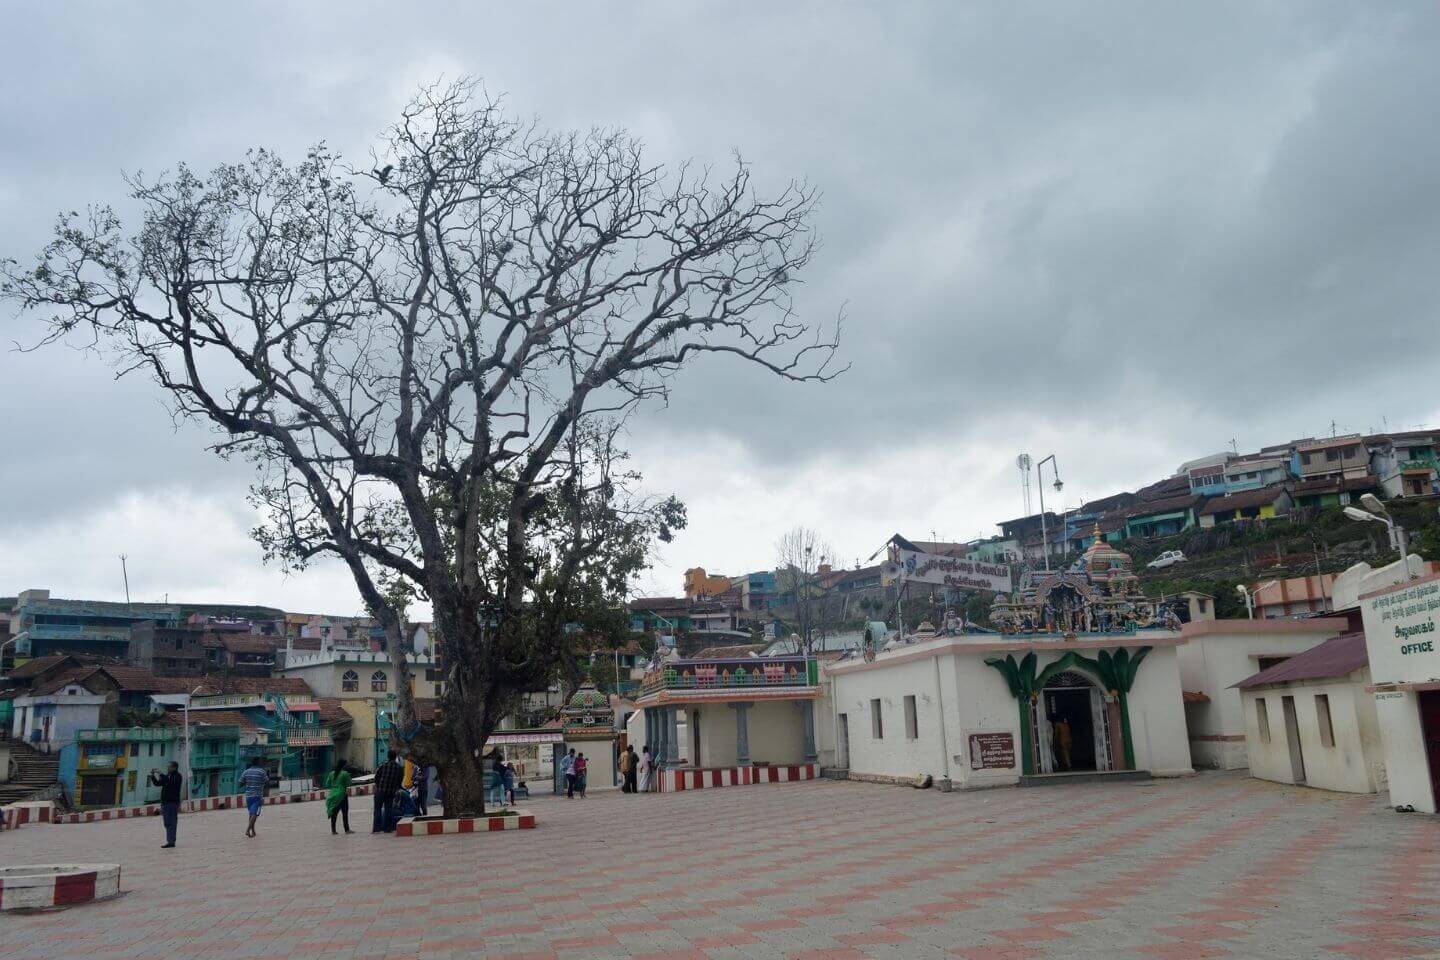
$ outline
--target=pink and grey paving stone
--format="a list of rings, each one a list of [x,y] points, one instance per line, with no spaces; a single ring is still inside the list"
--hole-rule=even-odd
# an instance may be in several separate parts
[[[0,920],[0,956],[29,958],[469,958],[557,960],[620,958],[731,960],[956,957],[972,960],[1051,958],[1440,958],[1440,820],[1392,813],[1377,799],[1282,788],[1230,773],[1192,779],[945,794],[890,786],[824,781],[667,795],[597,795],[584,801],[535,800],[538,829],[431,837],[421,844],[366,832],[332,837],[319,804],[266,808],[255,841],[243,838],[244,812],[222,811],[182,816],[179,848],[165,851],[159,819],[30,828],[5,835],[0,851],[6,863],[106,860],[123,863],[123,896],[105,903]],[[368,828],[366,803],[351,811]]]

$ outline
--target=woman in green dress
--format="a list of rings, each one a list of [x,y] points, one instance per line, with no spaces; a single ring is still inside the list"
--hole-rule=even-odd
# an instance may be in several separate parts
[[[343,817],[344,832],[348,834],[353,832],[350,828],[348,815],[349,811],[348,791],[352,778],[343,758],[337,758],[333,770],[326,776],[325,787],[329,790],[326,800],[326,808],[330,823],[332,834],[336,833],[337,817]]]

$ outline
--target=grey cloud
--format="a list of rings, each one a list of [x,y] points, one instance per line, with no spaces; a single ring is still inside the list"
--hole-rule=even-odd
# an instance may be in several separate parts
[[[819,320],[846,308],[848,376],[828,386],[780,384],[758,371],[716,361],[692,369],[666,409],[646,412],[635,428],[662,442],[688,443],[697,425],[738,438],[774,470],[831,451],[869,454],[890,444],[1002,443],[980,426],[1006,418],[1023,447],[1025,427],[1131,424],[1133,436],[1160,449],[1214,450],[1235,434],[1251,445],[1323,429],[1332,416],[1357,429],[1418,409],[1405,378],[1427,369],[1440,337],[1434,322],[1440,133],[1429,116],[1437,84],[1437,15],[1430,6],[1329,4],[839,5],[654,4],[623,8],[516,5],[501,11],[444,3],[401,17],[392,5],[250,9],[160,5],[12,12],[3,54],[6,100],[0,107],[0,254],[24,254],[41,243],[54,211],[121,193],[118,171],[191,160],[200,168],[263,143],[295,157],[316,138],[360,154],[411,87],[442,72],[479,74],[517,110],[551,126],[625,125],[646,138],[656,159],[722,162],[738,146],[767,182],[804,175],[823,190],[823,253],[801,287],[801,308]],[[144,384],[113,384],[93,358],[54,352],[0,355],[0,404],[23,458],[0,464],[0,487],[32,517],[179,476],[230,492],[246,478],[197,451],[203,434],[172,429]],[[100,464],[117,464],[101,486],[81,478]],[[1347,347],[1358,337],[1382,352]]]

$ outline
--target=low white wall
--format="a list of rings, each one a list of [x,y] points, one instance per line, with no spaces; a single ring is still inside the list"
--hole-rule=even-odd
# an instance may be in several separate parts
[[[984,656],[955,656],[951,673],[955,676],[957,695],[946,700],[957,720],[957,728],[950,744],[952,779],[962,786],[972,788],[1017,783],[1022,773],[1023,753],[1020,720],[1020,704],[1011,694],[1000,672],[984,664]],[[974,769],[969,754],[969,739],[972,734],[1009,733],[1014,744],[1015,764],[1013,768]],[[1057,657],[1048,655],[1039,657],[1041,669]]]
[[[946,774],[946,757],[941,745],[940,697],[936,691],[936,666],[934,658],[920,658],[884,668],[835,675],[834,682],[835,712],[848,717],[849,743],[849,768],[852,774],[909,779],[926,774],[939,778]],[[948,673],[952,696],[945,698],[946,711],[950,713],[951,735],[958,735],[957,714],[953,694],[955,672],[952,656],[941,656],[942,689],[944,675]],[[915,696],[918,737],[907,737],[905,717],[905,696]],[[873,736],[871,700],[879,699],[882,722],[881,738]]]
[[[1232,686],[1259,671],[1259,657],[1295,655],[1343,633],[1344,623],[1328,619],[1309,624],[1292,621],[1209,621],[1185,626],[1186,641],[1177,652],[1182,689],[1205,693],[1210,702],[1189,704],[1184,712],[1196,766],[1237,769],[1246,767],[1246,721],[1239,691]]]
[[[748,734],[751,762],[767,762],[773,765],[800,764],[803,760],[804,748],[801,709],[796,701],[754,703],[749,711]]]
[[[1306,785],[1340,792],[1371,793],[1377,789],[1372,755],[1367,755],[1362,713],[1371,707],[1362,683],[1339,680],[1270,687],[1244,692],[1243,698],[1247,727],[1247,745],[1252,776],[1276,782],[1295,783],[1283,699],[1293,697]],[[1322,741],[1316,695],[1328,696],[1334,745],[1326,746]],[[1265,700],[1270,736],[1269,743],[1260,740],[1257,701]]]
[[[1127,696],[1136,768],[1157,775],[1179,775],[1193,773],[1183,702],[1177,647],[1156,647],[1149,653],[1137,672],[1134,687]]]
[[[724,702],[719,704],[687,705],[686,710],[693,718],[698,711],[699,718],[700,752],[698,758],[691,750],[687,753],[693,765],[703,767],[734,767],[737,762],[737,711]],[[749,734],[753,745],[755,735],[754,712],[752,708]]]
[[[1385,763],[1391,805],[1412,805],[1417,812],[1437,813],[1431,782],[1417,695],[1407,691],[1378,693],[1374,695],[1378,724],[1382,734]]]

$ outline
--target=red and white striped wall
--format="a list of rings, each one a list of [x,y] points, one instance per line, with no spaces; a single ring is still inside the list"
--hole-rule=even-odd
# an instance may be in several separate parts
[[[41,802],[17,802],[0,809],[0,829],[15,829],[28,823],[50,823],[55,814],[53,801]]]
[[[659,779],[661,792],[670,792],[773,783],[793,782],[818,779],[819,775],[819,764],[802,764],[798,765],[722,768],[662,770]]]
[[[140,817],[159,816],[162,810],[157,802],[135,807],[103,809],[55,815],[53,823],[86,823]],[[180,810],[187,813],[224,809],[239,809],[244,807],[243,795],[226,795],[224,796],[199,798],[182,802]],[[329,791],[323,790],[314,790],[297,793],[271,795],[264,798],[265,806],[323,800]],[[349,788],[347,792],[351,797],[373,794],[373,785],[368,784]]]
[[[0,910],[38,909],[79,904],[112,897],[119,893],[120,869],[119,864],[61,864],[53,865],[0,867]]]
[[[418,821],[412,818],[403,819],[396,826],[395,835],[404,837],[511,830],[516,829],[533,829],[536,825],[535,815],[522,811],[512,815],[485,817]]]

